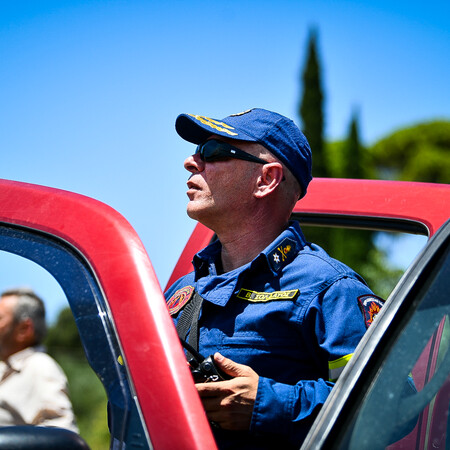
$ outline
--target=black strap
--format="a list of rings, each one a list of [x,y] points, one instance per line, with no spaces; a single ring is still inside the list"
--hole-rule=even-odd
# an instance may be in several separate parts
[[[188,343],[198,352],[198,324],[199,316],[203,301],[203,298],[195,291],[193,298],[188,302],[183,310],[179,319],[176,327],[178,335],[181,339],[185,340],[187,335],[190,329]]]

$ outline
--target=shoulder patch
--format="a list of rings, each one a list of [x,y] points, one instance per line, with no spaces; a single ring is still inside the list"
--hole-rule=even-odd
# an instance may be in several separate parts
[[[170,299],[166,303],[169,310],[170,315],[174,315],[189,301],[192,296],[194,292],[194,286],[185,286],[174,293]]]
[[[265,292],[259,292],[245,289],[241,288],[237,295],[237,298],[251,302],[256,303],[281,300],[293,300],[298,295],[299,291],[298,289],[292,290],[283,291]]]
[[[358,304],[360,308],[364,318],[365,323],[367,328],[369,327],[381,309],[385,301],[381,298],[374,295],[365,295],[358,297]]]

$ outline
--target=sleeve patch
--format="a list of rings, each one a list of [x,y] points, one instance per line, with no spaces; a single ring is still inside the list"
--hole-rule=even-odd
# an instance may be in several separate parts
[[[365,324],[367,328],[370,326],[381,309],[385,301],[379,297],[372,295],[366,295],[358,297],[358,304],[360,308],[364,318]]]
[[[175,292],[172,296],[167,302],[167,306],[169,310],[170,315],[174,315],[189,301],[192,296],[194,292],[194,286],[185,286]]]

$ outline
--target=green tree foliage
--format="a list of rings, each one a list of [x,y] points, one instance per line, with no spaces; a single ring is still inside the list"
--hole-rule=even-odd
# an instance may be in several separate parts
[[[317,30],[311,29],[308,37],[306,58],[302,72],[301,83],[302,81],[302,97],[300,101],[299,112],[300,118],[303,126],[302,130],[308,140],[311,147],[313,158],[313,177],[324,177],[331,176],[330,169],[325,151],[324,134],[324,115],[323,110],[324,100],[324,96],[321,79],[321,70],[318,53],[317,44]],[[309,228],[305,235],[308,241],[318,243],[323,247],[329,249],[333,240],[328,230],[317,228]]]
[[[307,58],[302,74],[303,92],[299,110],[300,116],[303,126],[303,131],[309,142],[314,155],[313,174],[320,177],[329,176],[328,166],[325,159],[324,148],[324,117],[323,110],[324,96],[321,83],[321,71],[317,48],[317,34],[315,30],[312,30],[309,35],[308,43]]]
[[[390,264],[385,253],[373,245],[364,262],[362,262],[358,269],[374,293],[383,298],[387,299],[389,295],[400,279],[404,272],[404,270]]]
[[[304,232],[308,240],[322,246],[333,257],[345,263],[360,273],[366,280],[371,272],[367,263],[369,257],[374,254],[373,232],[365,230],[352,230],[340,228],[327,229],[323,228],[305,228]],[[328,165],[330,176],[342,178],[365,178],[368,171],[365,159],[365,147],[360,143],[358,117],[355,112],[350,121],[347,138],[341,142],[327,143],[326,147],[325,159]],[[383,278],[387,278],[387,274],[383,274]],[[312,157],[315,158],[315,152]]]
[[[345,169],[344,164],[344,154],[346,150],[346,140],[340,140],[338,141],[326,141],[324,145],[325,145],[325,157],[328,165],[330,176],[334,178],[344,178],[344,173]],[[313,158],[314,160],[314,153]]]
[[[360,141],[358,115],[353,112],[346,139],[338,142],[325,142],[323,136],[324,121],[323,104],[324,95],[322,90],[320,68],[317,46],[317,33],[313,30],[309,36],[306,60],[302,76],[303,88],[303,95],[300,106],[300,115],[303,125],[303,130],[311,145],[313,156],[313,176],[348,178],[366,178],[375,176],[367,150]],[[390,268],[386,262],[386,256],[374,244],[374,233],[366,230],[331,229],[303,226],[306,239],[325,248],[330,255],[340,260],[356,270],[368,281],[374,292],[381,296],[387,296],[401,274],[394,268]]]
[[[374,165],[380,178],[441,183],[450,183],[450,121],[432,121],[399,130],[376,142],[369,150]]]
[[[68,379],[70,396],[81,435],[93,450],[100,450],[109,448],[110,437],[107,425],[107,398],[102,384],[87,362],[75,322],[71,310],[67,307],[61,311],[55,324],[50,327],[45,342],[48,352],[62,367]]]
[[[299,110],[304,132],[310,142],[313,154],[313,176],[320,176],[346,178],[373,178],[446,183],[450,183],[450,122],[443,120],[419,124],[396,131],[367,148],[360,142],[358,116],[354,113],[351,119],[347,137],[343,140],[332,142],[325,142],[323,138],[324,119],[323,108],[324,95],[322,91],[320,67],[317,46],[317,31],[311,31],[309,35],[306,57],[302,74],[302,96]],[[386,297],[401,275],[402,270],[390,266],[387,256],[374,243],[379,234],[373,232],[303,227],[307,240],[321,245],[334,257],[341,260],[363,275],[377,294]],[[392,237],[392,245],[396,238]]]
[[[71,311],[69,307],[68,307],[61,310],[54,325],[49,328],[45,343],[49,353],[65,352],[70,351],[78,356],[83,356],[83,349],[77,328]]]
[[[364,158],[365,153],[365,149],[360,141],[359,134],[359,128],[358,117],[355,112],[352,116],[349,128],[347,139],[345,142],[343,156],[342,154],[343,176],[346,178],[362,179],[366,178],[366,166]]]
[[[368,231],[361,230],[335,229],[331,231],[330,253],[332,251],[333,256],[359,271],[364,277],[368,257],[372,252],[375,247],[373,241],[373,233]],[[365,149],[360,141],[359,134],[358,114],[353,113],[350,122],[347,139],[341,144],[339,156],[341,160],[339,167],[341,171],[339,176],[345,178],[366,179],[367,167],[364,159]]]

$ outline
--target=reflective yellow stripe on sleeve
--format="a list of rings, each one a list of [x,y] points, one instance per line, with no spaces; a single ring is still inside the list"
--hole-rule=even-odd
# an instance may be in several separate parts
[[[349,361],[353,355],[353,353],[344,356],[336,360],[328,362],[329,370],[329,381],[334,382],[335,382],[340,375],[346,365]]]

